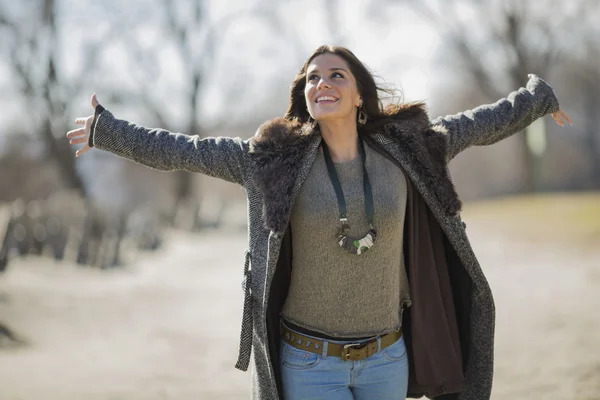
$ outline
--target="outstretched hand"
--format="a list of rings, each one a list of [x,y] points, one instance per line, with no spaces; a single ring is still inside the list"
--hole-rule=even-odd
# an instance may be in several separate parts
[[[572,121],[571,119],[566,112],[560,110],[551,114],[553,119],[555,120],[557,124],[563,127],[565,126],[565,122],[567,122],[571,125],[572,125]],[[533,74],[528,74],[528,78],[532,79],[533,78],[538,76],[534,74]]]
[[[86,117],[80,117],[75,119],[75,124],[85,125],[81,128],[77,129],[67,132],[66,137],[71,140],[69,143],[74,145],[86,143],[84,147],[76,151],[75,156],[78,157],[91,149],[89,145],[89,137],[91,130],[91,126],[95,115],[93,115]],[[91,95],[91,105],[94,110],[99,103],[97,99],[96,94]]]
[[[565,121],[572,125],[572,121],[571,119],[566,112],[560,110],[552,114],[552,116],[556,123],[562,127],[566,126],[565,125]]]

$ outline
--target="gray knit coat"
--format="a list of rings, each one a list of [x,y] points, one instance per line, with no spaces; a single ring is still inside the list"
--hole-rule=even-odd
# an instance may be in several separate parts
[[[266,308],[273,278],[294,201],[318,153],[321,136],[308,126],[296,130],[288,129],[285,121],[271,121],[261,127],[253,138],[246,140],[226,137],[204,138],[142,127],[114,117],[109,111],[99,106],[92,126],[91,143],[96,147],[152,168],[165,171],[182,170],[201,173],[241,185],[246,189],[248,204],[248,247],[244,267],[245,296],[239,354],[236,368],[246,370],[252,364],[252,399],[275,400],[282,398],[278,390],[267,338]],[[490,145],[524,129],[535,120],[547,114],[558,111],[559,105],[551,87],[540,78],[533,76],[527,85],[493,104],[483,106],[455,115],[438,118],[432,121],[414,121],[409,117],[372,135],[373,140],[396,160],[422,196],[456,252],[473,283],[470,331],[470,349],[465,372],[465,389],[459,398],[463,400],[483,400],[491,398],[495,310],[491,291],[469,242],[459,212],[448,212],[450,200],[444,194],[442,180],[423,167],[429,153],[428,142],[441,143],[446,174],[447,163],[462,151],[473,145]],[[265,158],[258,140],[265,134],[270,134],[271,153]],[[429,135],[421,135],[426,127]]]

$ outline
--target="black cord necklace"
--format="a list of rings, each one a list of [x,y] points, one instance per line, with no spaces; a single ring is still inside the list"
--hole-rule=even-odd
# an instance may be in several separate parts
[[[372,190],[366,168],[366,154],[363,139],[359,140],[363,171],[363,183],[365,207],[366,214],[369,225],[369,230],[366,235],[361,238],[353,238],[348,236],[348,232],[350,228],[347,218],[346,204],[342,188],[329,151],[324,139],[322,142],[323,153],[329,176],[336,194],[339,212],[340,228],[338,232],[337,239],[339,246],[343,248],[352,254],[360,255],[364,253],[372,247],[377,237],[377,233],[373,225],[374,213],[374,207]]]

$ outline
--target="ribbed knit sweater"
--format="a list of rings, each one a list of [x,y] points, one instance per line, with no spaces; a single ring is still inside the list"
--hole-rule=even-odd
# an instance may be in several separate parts
[[[351,254],[339,247],[336,237],[340,223],[336,194],[329,177],[323,155],[321,151],[299,193],[293,208],[291,218],[293,248],[292,275],[289,292],[281,314],[287,320],[301,327],[333,337],[360,337],[382,334],[401,328],[401,304],[409,298],[408,282],[404,265],[403,248],[403,234],[407,195],[406,180],[401,170],[390,161],[366,145],[366,166],[372,188],[374,203],[374,225],[377,232],[377,239],[373,247],[362,255]],[[347,206],[347,215],[351,237],[363,237],[369,229],[365,209],[361,156],[353,160],[335,164]]]

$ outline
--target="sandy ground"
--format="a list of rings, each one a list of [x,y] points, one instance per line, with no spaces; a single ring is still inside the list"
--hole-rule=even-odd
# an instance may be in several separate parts
[[[26,341],[23,345],[0,343],[0,400],[64,400],[241,399],[249,397],[250,374],[235,370],[242,301],[240,284],[246,240],[244,232],[221,232],[196,235],[173,234],[165,249],[157,253],[143,255],[135,264],[124,269],[101,271],[31,259],[14,263],[0,279],[0,320]],[[561,229],[560,221],[548,222],[542,226],[526,220],[521,226],[499,214],[467,207],[465,215],[469,234],[495,294],[497,309],[497,337],[494,400],[561,399],[600,400],[600,231],[584,232],[584,240],[566,241],[552,234]]]

